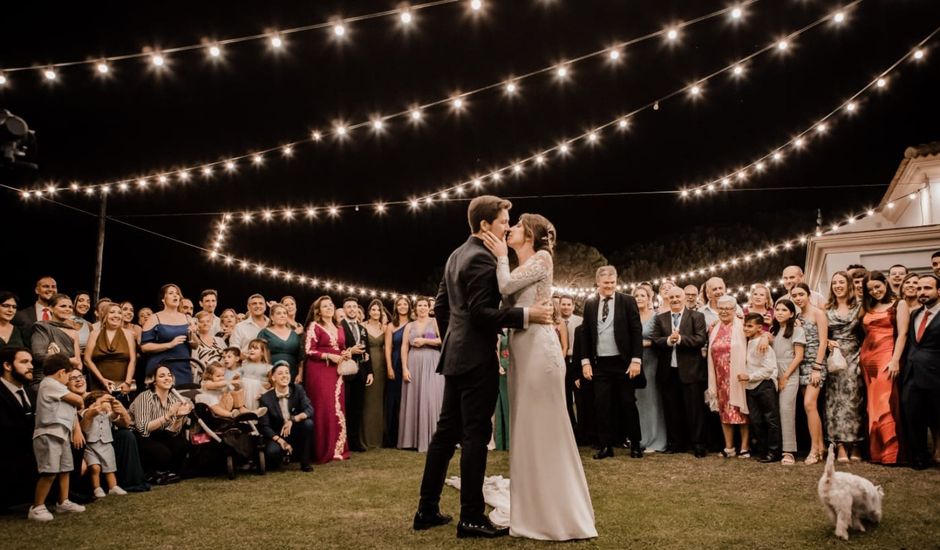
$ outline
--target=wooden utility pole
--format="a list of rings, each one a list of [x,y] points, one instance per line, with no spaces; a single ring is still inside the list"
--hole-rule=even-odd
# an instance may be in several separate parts
[[[92,307],[94,308],[100,296],[100,290],[103,267],[103,257],[105,238],[106,222],[107,194],[102,193],[100,203],[97,249],[93,292]]]

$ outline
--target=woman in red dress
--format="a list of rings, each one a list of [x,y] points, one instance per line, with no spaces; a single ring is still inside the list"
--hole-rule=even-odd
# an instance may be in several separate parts
[[[303,374],[303,384],[314,410],[314,459],[317,464],[348,459],[350,455],[347,439],[345,412],[345,390],[342,378],[337,371],[337,365],[350,357],[345,348],[345,333],[333,323],[335,307],[329,296],[321,296],[311,305],[306,322],[306,358]]]
[[[896,380],[900,372],[900,361],[906,342],[910,312],[904,299],[896,299],[883,273],[875,271],[864,279],[862,304],[865,312],[862,320],[866,335],[860,351],[860,365],[867,388],[867,411],[871,461],[883,464],[897,464],[899,448],[897,419],[899,415],[899,391]]]

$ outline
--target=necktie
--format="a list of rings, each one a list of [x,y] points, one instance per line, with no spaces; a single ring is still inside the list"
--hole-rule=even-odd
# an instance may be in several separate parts
[[[25,393],[23,389],[20,389],[16,392],[24,411],[25,415],[31,415],[32,412],[28,403],[26,397]]]
[[[916,339],[918,343],[922,338],[928,323],[929,317],[931,313],[929,310],[925,310],[924,314],[920,323],[917,330]]]
[[[672,313],[672,325],[674,330],[678,329],[680,321],[681,315],[681,313]]]
[[[42,321],[50,321],[51,319],[49,309],[44,307],[42,311]]]
[[[606,322],[607,319],[609,315],[609,302],[611,298],[607,297],[608,298],[604,298],[603,302],[602,313],[602,322]]]

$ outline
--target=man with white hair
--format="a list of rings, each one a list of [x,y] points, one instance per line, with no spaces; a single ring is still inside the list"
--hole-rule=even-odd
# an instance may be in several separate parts
[[[581,366],[584,378],[594,382],[595,405],[598,436],[601,448],[594,458],[602,459],[614,456],[613,447],[623,443],[623,436],[618,427],[618,417],[622,415],[631,445],[631,457],[642,458],[641,431],[634,390],[646,388],[646,381],[642,374],[641,366],[643,349],[642,340],[642,325],[637,304],[633,297],[616,291],[617,273],[613,266],[603,266],[596,271],[597,293],[584,303],[582,354]]]
[[[718,299],[727,294],[724,281],[719,277],[712,277],[705,282],[706,304],[698,310],[705,316],[706,326],[710,328],[714,323],[718,321],[717,305]],[[742,308],[738,305],[736,309],[736,315],[741,318],[744,316]]]
[[[798,284],[804,282],[804,272],[799,266],[793,265],[785,267],[782,273],[782,277],[783,285],[787,293],[785,297],[789,298],[790,291]],[[823,295],[818,292],[811,290],[810,295],[810,303],[816,307],[820,308],[824,308],[826,301]]]

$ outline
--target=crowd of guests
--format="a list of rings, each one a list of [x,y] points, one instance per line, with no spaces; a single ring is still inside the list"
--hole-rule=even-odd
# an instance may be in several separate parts
[[[295,460],[302,470],[379,447],[426,451],[440,415],[445,378],[436,371],[443,336],[434,317],[434,298],[397,297],[389,311],[381,300],[317,298],[301,321],[293,296],[270,302],[258,293],[249,297],[242,313],[226,308],[218,314],[219,292],[204,289],[194,303],[173,283],[162,286],[155,309],[102,298],[93,303],[90,293],[60,294],[54,277],[37,280],[34,303],[21,303],[13,293],[0,291],[0,420],[5,438],[4,471],[19,473],[2,479],[3,507],[32,501],[28,518],[47,522],[56,513],[81,512],[90,500],[175,482],[192,472],[193,447],[203,442],[194,412],[201,406],[219,423],[244,422],[261,438],[268,469]],[[721,278],[710,278],[702,287],[640,284],[627,299],[613,299],[617,273],[598,273],[598,295],[585,303],[586,318],[575,313],[580,305],[570,296],[556,296],[556,333],[569,365],[566,386],[568,418],[580,444],[600,449],[595,459],[613,455],[612,448],[625,444],[636,458],[650,452],[692,452],[701,458],[714,448],[723,454],[794,465],[798,453],[808,465],[822,460],[826,439],[837,445],[838,459],[927,467],[933,460],[926,431],[937,434],[940,417],[940,325],[931,322],[940,308],[937,296],[940,251],[932,259],[935,273],[917,275],[898,265],[883,273],[855,266],[832,275],[828,298],[810,290],[795,265],[783,270],[784,295],[776,299],[765,285],[754,285],[743,308],[727,291]],[[506,377],[511,365],[506,334],[493,338],[501,375],[491,448],[509,448],[509,403]],[[636,353],[627,353],[628,372],[605,372],[603,346],[630,348],[611,328],[637,313]],[[799,453],[798,433],[807,433],[809,446]]]
[[[823,461],[827,441],[835,444],[838,462],[867,460],[884,465],[906,464],[921,470],[940,458],[940,325],[931,321],[940,309],[937,291],[940,260],[939,251],[930,258],[933,272],[917,274],[898,264],[883,272],[853,265],[832,275],[826,296],[809,289],[798,266],[789,266],[782,272],[782,294],[775,299],[772,290],[763,284],[752,285],[745,304],[739,304],[719,277],[682,288],[666,280],[656,290],[650,282],[637,285],[623,301],[636,307],[642,347],[642,377],[619,372],[620,379],[633,382],[628,390],[602,404],[597,379],[581,366],[597,361],[597,343],[583,333],[597,333],[597,297],[587,299],[584,318],[574,313],[574,301],[566,296],[557,300],[563,327],[568,330],[569,416],[580,443],[601,449],[595,459],[612,455],[612,446],[629,446],[633,456],[643,456],[638,452],[691,452],[702,458],[712,449],[728,456],[794,465],[799,454],[807,465]],[[611,440],[609,422],[602,415],[614,416],[619,424]],[[637,444],[634,414],[639,417],[641,439]],[[603,274],[598,273],[599,296],[603,299]],[[631,348],[626,335],[619,350]]]

